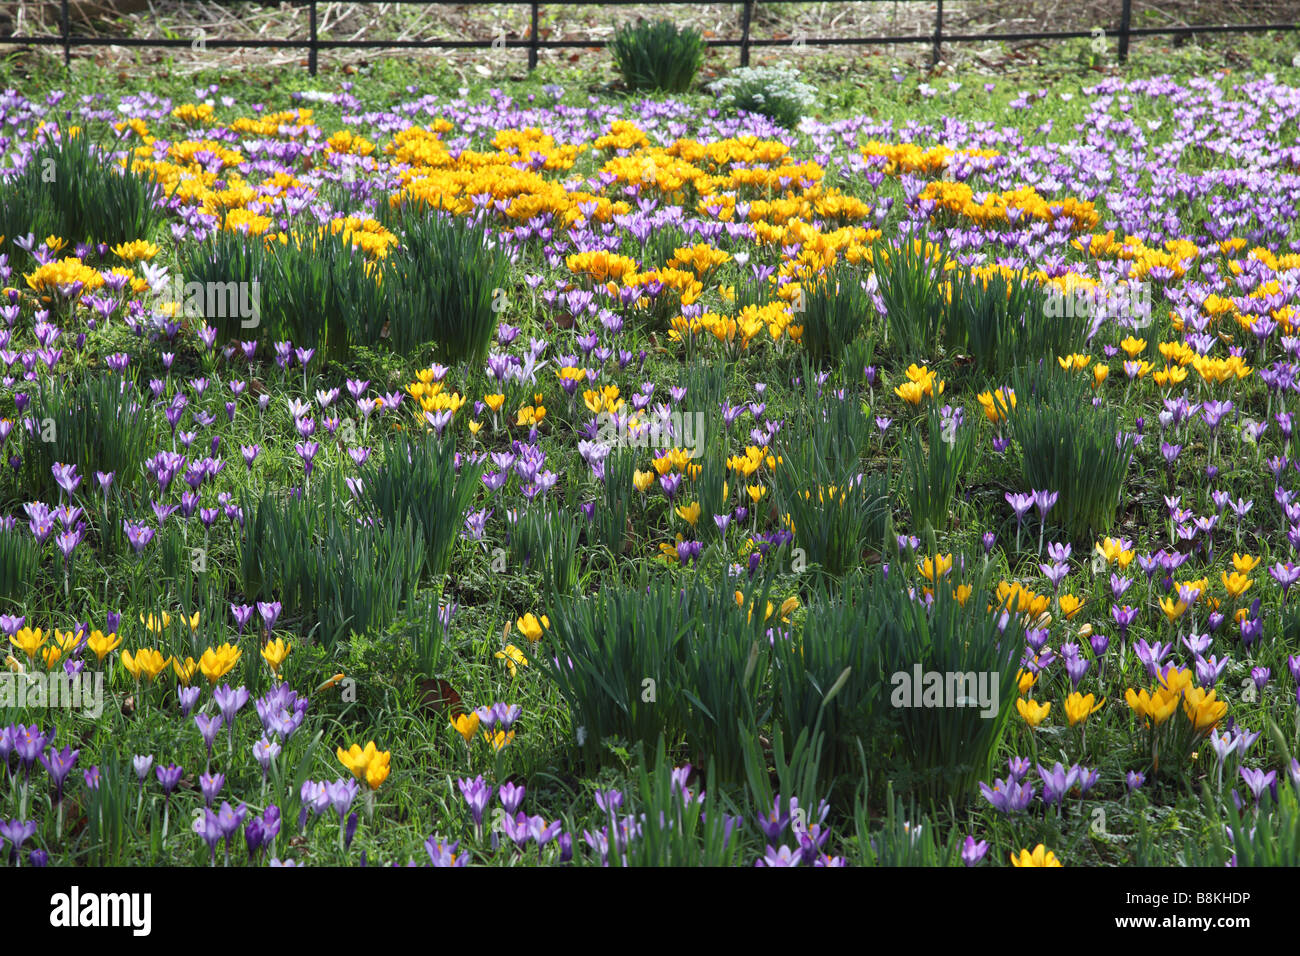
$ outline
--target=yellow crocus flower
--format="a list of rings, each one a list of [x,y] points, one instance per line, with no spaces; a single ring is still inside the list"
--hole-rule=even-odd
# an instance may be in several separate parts
[[[1232,556],[1232,562],[1235,570],[1243,574],[1249,574],[1259,564],[1261,559],[1256,556],[1238,554],[1234,552]]]
[[[1208,691],[1198,687],[1189,687],[1183,697],[1185,713],[1197,733],[1205,733],[1213,729],[1226,713],[1228,704],[1216,699],[1216,693],[1214,689]]]
[[[23,627],[10,637],[10,642],[25,653],[29,659],[34,660],[38,650],[45,641],[47,636],[40,628]]]
[[[282,638],[275,638],[264,645],[261,650],[261,656],[265,659],[273,673],[278,677],[280,668],[292,649],[292,644],[284,642]]]
[[[549,619],[544,615],[539,618],[530,612],[516,620],[516,626],[529,642],[535,645],[540,639],[544,631],[550,627]]]
[[[1094,695],[1090,693],[1085,696],[1075,692],[1068,696],[1064,703],[1064,707],[1069,725],[1073,726],[1087,719],[1087,717],[1099,710],[1104,703],[1104,699],[1094,705]]]
[[[198,669],[198,663],[191,657],[186,657],[183,663],[177,659],[173,659],[172,663],[173,669],[181,683],[186,686],[189,686],[191,680]]]
[[[498,651],[494,655],[496,658],[505,660],[511,677],[515,677],[517,673],[517,666],[527,666],[528,662],[519,648],[512,644],[507,644],[504,650]]]
[[[342,765],[354,774],[358,780],[364,780],[368,769],[371,763],[380,757],[373,739],[363,747],[354,743],[346,751],[342,747],[336,748],[336,755]]]
[[[146,618],[142,613],[140,616],[140,621],[150,633],[158,633],[169,626],[171,621],[170,613],[162,612],[160,618],[156,618],[152,613]]]
[[[474,735],[478,729],[480,721],[476,713],[469,713],[456,715],[450,718],[451,725],[464,739],[467,745],[471,743]]]
[[[1234,598],[1238,598],[1248,590],[1255,583],[1240,571],[1235,571],[1230,575],[1226,572],[1222,572],[1222,581],[1229,595]]]
[[[679,506],[675,509],[675,513],[693,527],[695,527],[701,512],[701,505],[697,502],[693,502],[687,505]]]
[[[1046,850],[1044,844],[1038,844],[1032,852],[1022,849],[1018,857],[1014,852],[1009,856],[1013,867],[1063,867],[1052,851]]]
[[[101,664],[106,655],[121,646],[123,640],[115,632],[106,636],[100,631],[95,629],[92,633],[87,646],[96,655],[97,659]]]
[[[155,649],[147,648],[138,651],[133,656],[129,650],[124,650],[121,655],[123,664],[131,675],[138,680],[143,676],[149,681],[154,681],[170,662],[170,657],[164,658],[161,652]]]
[[[213,686],[233,668],[243,652],[231,644],[227,643],[217,648],[207,648],[201,656],[199,663],[200,670]]]
[[[1016,704],[1018,711],[1027,724],[1032,728],[1038,727],[1048,715],[1051,707],[1051,703],[1042,703],[1018,697]]]

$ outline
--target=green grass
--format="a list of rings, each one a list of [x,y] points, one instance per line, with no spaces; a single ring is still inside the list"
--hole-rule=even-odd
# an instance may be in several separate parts
[[[335,641],[297,639],[312,618],[292,610],[276,628],[295,637],[284,679],[311,699],[308,721],[279,758],[280,772],[328,780],[344,773],[333,748],[374,739],[393,755],[393,774],[376,795],[373,823],[364,817],[348,854],[339,851],[336,821],[318,819],[300,840],[281,842],[283,854],[311,864],[424,860],[421,844],[431,831],[473,847],[475,861],[503,865],[554,859],[559,849],[516,851],[477,838],[454,779],[479,774],[526,783],[525,812],[561,820],[576,839],[608,822],[592,800],[594,790],[616,787],[629,795],[623,812],[651,812],[669,799],[661,777],[665,765],[692,762],[701,775],[711,754],[676,737],[657,755],[658,741],[587,737],[535,660],[554,646],[530,647],[513,624],[524,613],[544,613],[548,586],[536,561],[525,568],[506,546],[505,515],[496,514],[485,542],[455,541],[449,583],[424,579],[415,604],[457,601],[437,673],[471,708],[505,700],[523,708],[515,741],[495,756],[477,739],[472,756],[449,725],[447,710],[428,703],[413,618]],[[1105,798],[1027,819],[1001,818],[977,798],[917,817],[940,841],[923,856],[932,863],[966,833],[977,833],[1000,850],[1043,842],[1072,864],[1181,863],[1220,822],[1198,793],[1212,756],[1204,746],[1188,772],[1170,774],[1128,799],[1117,784],[1139,759],[1135,721],[1114,698],[1087,737],[1064,726],[1057,704],[1049,726],[1032,735],[1014,713],[999,747],[996,776],[1008,755],[1034,753],[1047,765],[1066,754],[1103,772]],[[205,751],[193,722],[177,715],[171,691],[134,686],[118,673],[103,721],[72,720],[83,753],[74,781],[91,762],[128,778],[124,830],[115,841],[84,822],[90,808],[79,782],[64,807],[65,837],[54,841],[46,787],[34,788],[31,805],[57,863],[108,861],[130,864],[207,864],[207,850],[188,830]],[[145,609],[201,611],[197,635],[175,621],[162,645],[184,657],[227,638],[228,603],[239,595],[237,541],[223,517],[210,534],[153,546],[139,559],[121,543],[81,556],[68,572],[49,555],[16,604],[32,623],[69,628],[77,618],[103,629],[106,612],[126,608],[129,648],[151,640],[133,617]],[[1101,77],[1085,63],[1086,44],[1061,44],[1060,55],[1013,77],[961,71],[927,80],[935,90],[960,81],[960,90],[925,97],[911,75],[896,85],[887,68],[870,68],[848,79],[832,57],[806,75],[825,95],[815,115],[824,120],[866,113],[881,121],[935,123],[949,116],[1018,125],[1026,147],[1070,137],[1084,115],[1081,89]],[[209,406],[223,424],[224,485],[235,502],[302,484],[293,426],[283,403],[360,378],[382,393],[400,391],[424,363],[383,349],[354,348],[346,360],[285,373],[264,364],[258,383],[272,394],[272,411],[260,414],[246,399],[225,427],[223,381],[214,381]],[[696,571],[683,573],[651,558],[683,523],[659,496],[646,507],[634,499],[628,533],[585,529],[578,593],[672,587],[724,574],[736,555],[716,540],[706,544]],[[939,551],[979,555],[983,529],[999,536],[989,575],[1030,578],[1040,560],[1030,542],[1016,554],[1003,492],[1021,489],[1019,451],[992,456],[983,442],[962,480]],[[353,79],[364,108],[388,108],[413,84],[444,97],[483,98],[488,87],[500,87],[518,102],[558,82],[569,105],[632,103],[603,84],[547,64],[523,82],[505,83],[378,59]],[[876,857],[912,861],[898,837],[894,793],[921,787],[897,761],[859,787],[856,772],[842,774],[828,822],[845,854],[883,832]],[[1149,438],[1130,472],[1116,533],[1153,539],[1164,530],[1164,496],[1171,486],[1201,492],[1208,449],[1192,442],[1171,472]],[[926,420],[892,393],[907,362],[887,348],[879,358],[882,380],[869,391],[854,368],[841,368],[832,385],[849,388],[866,413],[894,417],[889,431],[871,433],[859,459],[871,473],[898,469],[907,432]],[[558,388],[550,367],[539,378],[549,414],[540,436],[549,467],[567,477],[553,493],[569,511],[602,495],[577,454],[570,428],[586,420]],[[767,418],[792,418],[806,398],[790,379],[806,372],[794,355],[741,358],[720,381],[728,402],[755,401],[751,382],[766,381]],[[229,77],[221,92],[239,103],[288,108],[293,91],[332,89],[343,75],[326,67],[315,80],[301,70],[249,71]],[[782,794],[814,807],[815,762],[798,751],[798,767],[780,768],[781,752],[796,753],[796,742],[753,737],[747,752],[728,739],[727,764],[788,771]],[[0,73],[0,81],[32,96],[51,87],[112,97],[140,84],[84,63],[67,76],[28,77],[13,58]],[[266,802],[250,752],[258,722],[250,703],[235,722],[235,761],[226,761],[226,732],[216,738],[217,767],[237,766],[218,801],[237,795],[256,811]],[[1231,715],[1256,731],[1285,714],[1286,644],[1277,640],[1258,655],[1275,680],[1254,702],[1234,694]],[[683,379],[680,361],[645,329],[629,329],[622,347],[649,352],[618,381],[626,398],[646,379],[662,390]],[[171,802],[167,846],[158,838],[163,801],[153,783],[137,812],[132,754],[152,754],[185,767],[186,782]],[[1128,76],[1164,73],[1185,77],[1224,63],[1223,52],[1186,46],[1159,58],[1135,54]],[[755,780],[715,787],[696,776],[691,787],[707,789],[725,813],[770,813],[770,800]],[[213,374],[204,357],[185,349],[167,371],[153,349],[132,362],[136,382]],[[1256,37],[1240,44],[1241,67],[1300,82],[1280,44]],[[987,428],[955,355],[936,355],[931,364],[975,427]],[[1260,511],[1271,496],[1269,479],[1245,448],[1232,472],[1234,496],[1254,497]],[[700,859],[752,863],[764,848],[753,822],[734,835],[729,857],[708,834]],[[553,335],[524,290],[499,317],[531,336]],[[478,365],[456,367],[447,382],[472,401],[497,388]],[[1113,649],[1107,686],[1150,686],[1135,660]],[[1246,529],[1239,548],[1281,561],[1278,528]],[[182,103],[213,76],[159,78],[148,89]],[[815,590],[790,566],[772,584],[773,603],[794,595],[806,606]],[[1174,124],[1166,102],[1134,100],[1134,122],[1164,121],[1157,140]],[[120,322],[93,342],[98,353],[137,349]],[[1267,733],[1256,746],[1278,761],[1297,740],[1284,718],[1280,740]],[[1267,396],[1257,384],[1232,396],[1246,414],[1261,417]],[[1019,91],[1042,88],[1052,96],[1022,114],[1005,109]],[[812,723],[833,675],[802,699],[800,726]],[[171,447],[169,426],[157,415],[143,422],[153,448]],[[496,654],[509,640],[530,658],[514,677]],[[555,273],[538,256],[512,265],[512,289],[530,272]],[[335,106],[307,103],[324,129],[340,128],[343,113]],[[261,668],[254,639],[244,635],[241,680]],[[686,862],[694,851],[649,847],[644,861]],[[5,476],[5,512],[28,500],[15,478]],[[1152,601],[1155,592],[1139,573],[1125,601]],[[533,389],[508,388],[503,418],[532,396]],[[238,458],[238,447],[257,443],[266,450],[250,470]],[[1249,671],[1236,660],[1220,686],[1240,688]],[[711,97],[687,93],[677,98],[694,108],[709,108]],[[1167,630],[1143,625],[1132,636],[1167,639]],[[1140,408],[1122,404],[1123,428],[1132,429]],[[899,533],[923,533],[896,507]],[[901,752],[892,737],[879,745],[887,761]],[[901,187],[888,178],[880,193],[902,198]],[[504,452],[509,442],[489,433],[489,449]],[[1146,331],[1151,341],[1170,337],[1166,326]],[[194,548],[203,549],[205,570],[194,570]],[[89,359],[74,359],[78,375],[90,374]],[[592,863],[594,854],[575,846],[575,859]],[[114,490],[109,513],[133,503],[120,501]],[[380,447],[374,421],[365,443]],[[896,553],[875,556],[905,569]],[[285,819],[286,835],[297,834],[297,819]],[[1103,580],[1078,586],[1102,594]],[[728,263],[722,282],[742,275]],[[337,672],[344,681],[315,691]],[[853,763],[837,748],[836,767]],[[596,552],[596,537],[616,547]]]

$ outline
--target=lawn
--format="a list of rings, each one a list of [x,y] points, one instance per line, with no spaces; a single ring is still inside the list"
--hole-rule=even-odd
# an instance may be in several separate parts
[[[1185,46],[1114,69],[1085,40],[1022,72],[807,65],[793,116],[745,111],[698,85],[680,95],[627,93],[606,74],[547,66],[523,80],[497,81],[385,60],[311,77],[291,68],[134,79],[89,65],[35,78],[11,61],[0,106],[0,417],[0,657],[0,842],[11,865],[893,865],[1240,866],[1300,864],[1300,618],[1287,594],[1300,575],[1300,463],[1290,460],[1299,348],[1300,74],[1285,43],[1257,37],[1223,52]]]

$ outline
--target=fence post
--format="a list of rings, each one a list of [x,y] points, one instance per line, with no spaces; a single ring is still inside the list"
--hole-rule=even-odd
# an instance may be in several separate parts
[[[942,29],[943,17],[943,0],[937,0],[936,9],[936,17],[932,53],[932,67],[937,66],[941,56]]]
[[[749,67],[749,47],[752,12],[754,0],[744,0],[742,12],[742,29],[740,67]]]
[[[62,0],[61,5],[61,35],[63,42],[64,49],[65,69],[70,68],[70,29],[69,0]]]
[[[310,0],[309,5],[309,72],[311,76],[316,76],[317,72],[318,42],[317,11],[317,0]]]
[[[1126,63],[1129,49],[1131,21],[1131,0],[1123,0],[1122,4],[1119,34],[1118,59],[1120,63]]]
[[[529,72],[535,70],[538,64],[539,52],[539,4],[534,0],[531,4],[531,24],[528,56]]]

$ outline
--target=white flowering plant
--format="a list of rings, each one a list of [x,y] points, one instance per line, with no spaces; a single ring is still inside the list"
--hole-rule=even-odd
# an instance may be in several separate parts
[[[784,63],[778,66],[744,67],[734,70],[726,77],[711,84],[709,89],[719,96],[719,102],[723,107],[759,113],[790,130],[796,126],[805,112],[816,100],[817,92],[816,88],[800,80],[798,71]]]

